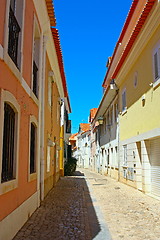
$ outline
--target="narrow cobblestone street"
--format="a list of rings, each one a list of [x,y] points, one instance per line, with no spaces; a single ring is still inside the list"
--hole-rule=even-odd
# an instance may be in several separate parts
[[[75,176],[61,178],[54,189],[49,194],[44,201],[41,206],[32,216],[16,236],[13,240],[48,240],[52,239],[57,240],[70,240],[74,239],[81,240],[89,240],[93,239],[100,240],[118,240],[122,239],[127,240],[160,240],[160,214],[159,201],[144,194],[124,184],[118,182],[110,178],[82,169],[78,169]]]

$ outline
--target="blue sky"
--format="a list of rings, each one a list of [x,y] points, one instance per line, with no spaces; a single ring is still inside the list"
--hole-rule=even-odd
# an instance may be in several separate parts
[[[132,3],[132,0],[122,0],[124,1],[116,0],[112,1],[106,0],[83,0],[79,1],[73,0],[54,0],[54,4],[57,23],[57,27],[59,31],[61,45],[63,56],[64,66],[72,112],[69,117],[72,121],[72,133],[76,133],[80,123],[85,122],[87,123],[90,110],[92,108],[98,107],[101,100],[103,91],[102,88],[102,84],[107,69],[106,64],[108,57],[112,55],[117,41]]]

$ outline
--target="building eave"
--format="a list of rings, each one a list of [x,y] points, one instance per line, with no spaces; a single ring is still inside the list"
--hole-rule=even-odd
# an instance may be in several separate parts
[[[50,25],[53,27],[57,26],[56,25],[56,21],[54,9],[53,2],[52,0],[46,0],[46,3],[48,14],[50,21]]]

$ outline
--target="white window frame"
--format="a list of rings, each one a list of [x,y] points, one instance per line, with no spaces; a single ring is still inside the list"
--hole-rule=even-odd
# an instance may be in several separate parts
[[[158,41],[158,42],[153,50],[152,55],[153,71],[153,87],[155,87],[160,84],[160,41]],[[157,72],[158,76],[156,78],[155,73],[156,71],[155,66],[155,54],[157,54]]]
[[[30,115],[29,128],[29,137],[28,152],[29,158],[28,163],[29,161],[28,168],[28,182],[32,181],[36,179],[37,179],[37,171],[38,163],[37,165],[38,161],[37,163],[38,159],[38,122],[35,116],[34,115]],[[36,129],[36,147],[35,156],[36,154],[35,161],[35,169],[36,169],[34,173],[30,173],[30,149],[31,133],[31,123],[33,123],[35,125]]]
[[[123,115],[127,110],[127,106],[126,95],[126,88],[124,88],[122,92],[121,99],[122,97],[122,111]],[[125,95],[125,104],[124,102],[124,98],[123,100],[124,97],[124,93]]]
[[[34,21],[33,34],[32,51],[32,70],[31,75],[32,73],[31,80],[32,78],[31,87],[31,96],[36,103],[37,101],[37,106],[38,104],[37,100],[39,99],[40,95],[40,88],[39,90],[40,82],[40,75],[41,75],[40,71],[41,61],[42,61],[41,56],[41,49],[42,39],[42,35],[41,33],[39,24],[37,19],[35,15],[34,16]],[[33,89],[33,65],[34,59],[36,63],[38,68],[37,87],[37,96],[34,94]],[[37,38],[39,46],[37,47],[39,47],[39,51],[36,50],[36,54],[38,52],[38,58],[37,55],[35,55],[35,49],[34,47],[35,43],[35,39]]]
[[[23,2],[23,9],[21,9],[22,15],[22,19],[21,30],[20,49],[19,54],[20,52],[20,58],[19,69],[12,60],[8,53],[8,44],[9,32],[8,27],[9,19],[10,1],[11,0],[7,0],[6,3],[6,12],[5,21],[4,44],[4,60],[14,74],[19,80],[20,81],[22,80],[22,76],[21,74],[23,71],[23,53],[24,35],[24,29],[25,11],[25,1],[27,0],[22,0]]]
[[[48,77],[48,104],[51,109],[52,103],[52,78],[50,77]]]
[[[123,145],[123,166],[126,167],[127,167],[128,163],[127,158],[127,145]]]
[[[13,94],[8,91],[4,90],[1,89],[0,94],[0,117],[1,115],[0,122],[0,195],[13,190],[14,189],[18,187],[18,172],[19,154],[19,141],[20,123],[20,105],[19,105],[17,100],[14,96]],[[12,180],[7,182],[1,183],[1,179],[2,163],[3,142],[3,135],[4,117],[4,104],[5,102],[11,105],[11,106],[14,110],[16,114],[15,117],[15,149],[14,155],[15,153],[14,160],[15,170],[14,168],[15,174],[14,172],[15,179]]]

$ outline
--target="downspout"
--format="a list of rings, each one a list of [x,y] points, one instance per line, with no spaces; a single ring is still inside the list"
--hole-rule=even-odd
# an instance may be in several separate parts
[[[37,180],[37,205],[39,208],[40,204],[40,170],[41,154],[41,109],[42,93],[42,68],[43,60],[42,62],[43,52],[43,35],[41,35],[40,42],[40,49],[39,66],[39,97],[39,101],[38,118],[38,125],[37,148]]]
[[[60,148],[61,146],[60,155],[60,175],[61,177],[64,176],[64,143],[65,139],[64,132],[64,99],[61,99],[61,112],[60,127]]]
[[[40,117],[41,121],[40,132],[41,130],[40,139],[40,200],[43,201],[44,197],[44,129],[45,131],[44,126],[45,122],[44,118],[45,114],[44,115],[45,98],[45,76],[46,58],[46,47],[47,37],[45,36],[43,36],[42,57],[42,76],[41,93],[41,103],[40,101],[41,107],[41,115]]]

